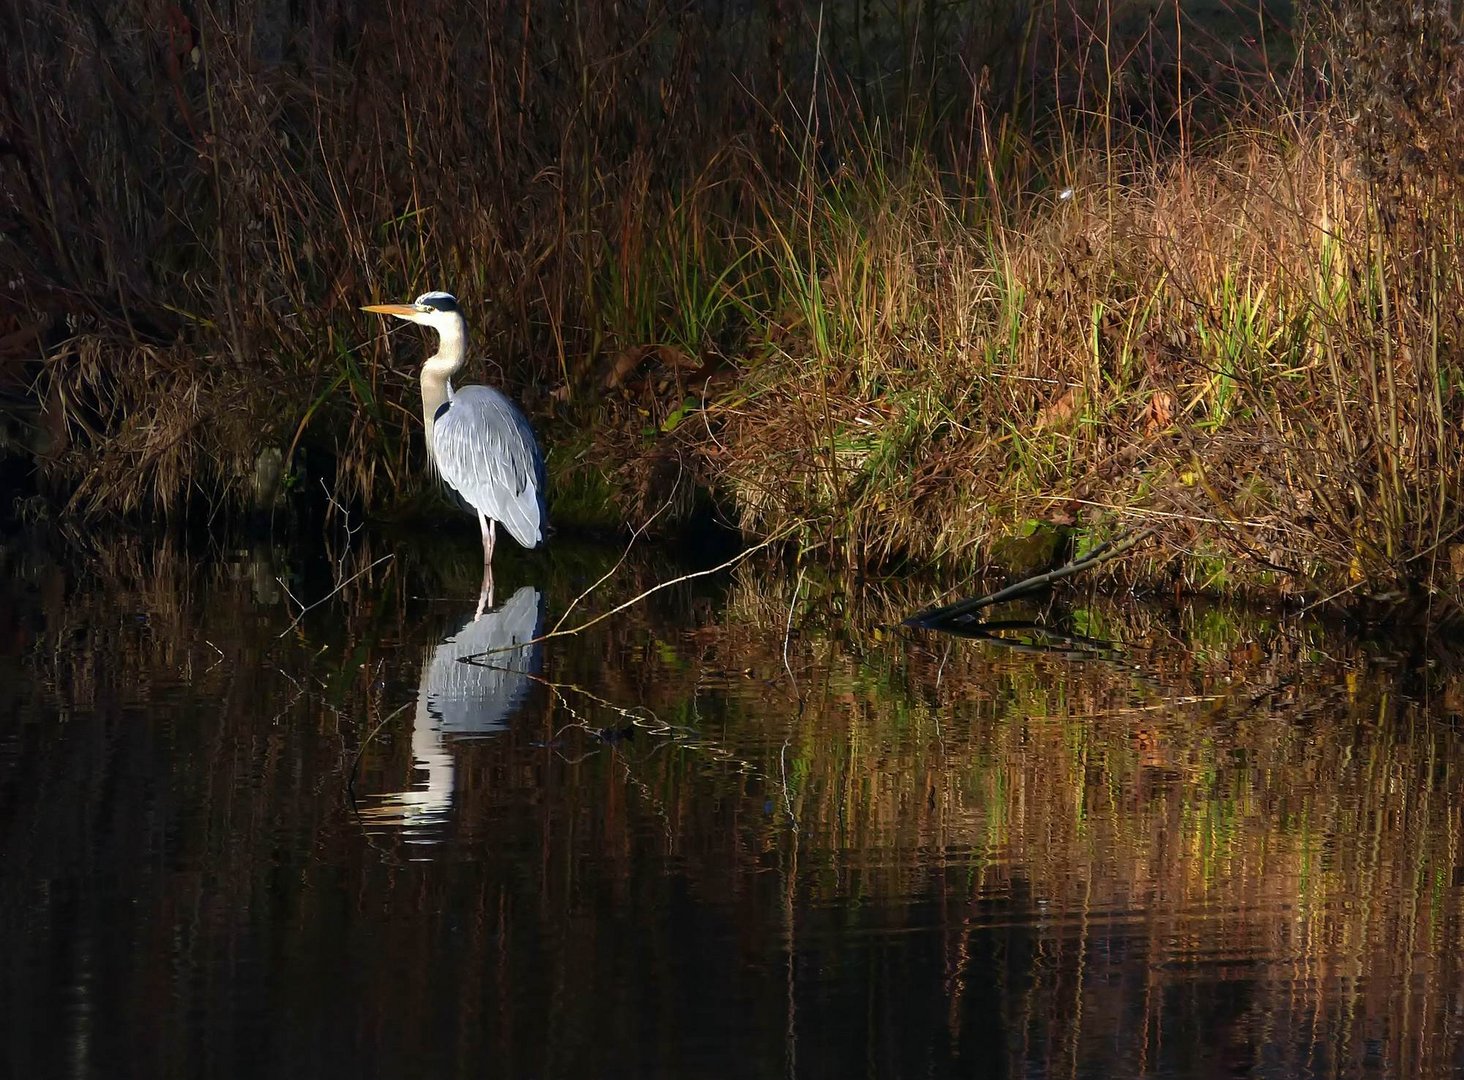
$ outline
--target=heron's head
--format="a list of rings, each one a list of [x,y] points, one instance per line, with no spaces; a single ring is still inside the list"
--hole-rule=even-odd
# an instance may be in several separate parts
[[[380,304],[363,306],[361,310],[390,315],[394,317],[428,326],[441,331],[445,329],[462,325],[462,318],[456,297],[446,292],[436,291],[422,294],[409,304]]]

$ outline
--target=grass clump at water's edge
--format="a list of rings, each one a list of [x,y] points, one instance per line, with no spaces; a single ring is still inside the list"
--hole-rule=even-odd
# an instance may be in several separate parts
[[[779,280],[798,315],[779,343],[744,361],[735,391],[708,407],[722,425],[693,425],[690,440],[717,461],[744,528],[764,534],[796,524],[805,543],[836,553],[851,564],[977,562],[1042,521],[1099,535],[1141,525],[1159,528],[1160,552],[1128,574],[1213,588],[1245,583],[1292,589],[1451,581],[1448,553],[1458,533],[1459,325],[1461,279],[1450,253],[1458,211],[1444,192],[1415,192],[1414,221],[1401,227],[1325,123],[1282,119],[1268,129],[1234,133],[1197,158],[1123,164],[1123,184],[1103,181],[1113,162],[1099,155],[1073,157],[1071,196],[1040,195],[1000,209],[978,195],[949,196],[937,178],[914,170],[856,221],[828,198],[810,203],[807,248]]]

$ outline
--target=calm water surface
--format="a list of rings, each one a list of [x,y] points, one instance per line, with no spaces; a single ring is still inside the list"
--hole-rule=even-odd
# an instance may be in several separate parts
[[[0,551],[0,1065],[9,1077],[1290,1077],[1459,1075],[1464,1047],[1461,670],[1446,659],[1394,654],[1329,627],[1204,606],[1165,610],[1096,602],[1042,613],[1065,637],[1020,632],[993,643],[893,628],[922,596],[850,598],[807,579],[745,569],[671,588],[579,635],[523,647],[614,562],[614,551],[504,560],[496,609],[475,620],[474,538],[447,556],[379,547],[304,566],[262,549],[205,556],[125,540],[66,555]],[[676,572],[664,555],[631,560],[569,619],[594,615]]]

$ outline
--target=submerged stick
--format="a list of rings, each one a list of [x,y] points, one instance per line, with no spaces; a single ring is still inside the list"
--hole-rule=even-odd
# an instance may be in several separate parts
[[[563,618],[556,624],[556,628],[526,641],[490,649],[457,658],[459,662],[480,665],[488,657],[498,653],[514,650],[555,638],[573,636],[665,589],[691,580],[716,574],[740,563],[760,551],[792,535],[793,525],[770,537],[713,567],[684,574],[656,584],[633,597],[569,629],[559,629]]]
[[[928,627],[962,618],[982,608],[1022,596],[1055,582],[1116,558],[1151,536],[1157,531],[1152,526],[1100,544],[1081,559],[1072,561],[1057,569],[1030,577],[988,595],[947,605],[927,608],[904,620],[906,626]]]

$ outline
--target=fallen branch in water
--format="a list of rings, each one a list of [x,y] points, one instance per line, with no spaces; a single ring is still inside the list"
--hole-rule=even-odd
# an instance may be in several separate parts
[[[1083,557],[1054,570],[1030,577],[988,595],[943,606],[928,608],[904,620],[904,625],[927,628],[934,627],[940,624],[964,619],[982,608],[1026,595],[1055,582],[1111,560],[1128,551],[1155,533],[1157,528],[1151,526],[1134,533],[1129,533],[1099,545]]]
[[[620,557],[613,566],[571,601],[550,631],[535,641],[557,635],[564,622],[579,603],[596,590],[617,572],[629,556],[635,544],[661,514],[670,507],[681,481],[681,473],[678,472],[677,480],[672,487],[672,495],[644,522],[634,529]]]
[[[659,591],[695,579],[719,573],[736,565],[758,552],[789,537],[802,522],[797,522],[715,566],[681,575],[659,583],[610,609],[569,629],[559,629],[563,619],[551,630],[530,640],[483,651],[458,658],[460,662],[475,663],[497,653],[519,649],[554,638],[573,636],[590,628],[607,618],[631,607]],[[591,591],[587,590],[576,603]],[[608,575],[595,584],[601,584]]]

